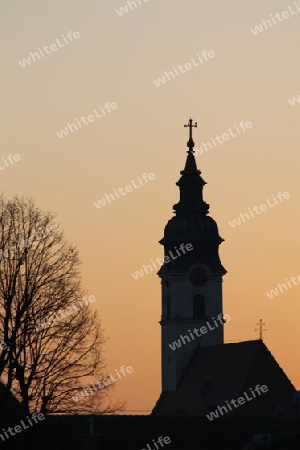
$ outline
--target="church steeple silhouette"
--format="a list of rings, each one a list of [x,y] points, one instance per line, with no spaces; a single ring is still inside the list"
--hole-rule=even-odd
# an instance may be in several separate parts
[[[223,324],[203,337],[197,338],[191,332],[195,327],[198,329],[209,321],[213,323],[213,319],[222,316],[222,277],[226,272],[221,263],[218,252],[219,245],[223,240],[219,235],[216,222],[208,216],[209,206],[203,199],[203,188],[206,183],[202,178],[196,164],[193,148],[192,127],[197,127],[190,118],[189,123],[189,134],[187,157],[184,169],[181,173],[181,178],[176,184],[180,190],[180,201],[173,206],[175,216],[167,222],[164,232],[164,237],[159,241],[164,247],[165,257],[182,245],[192,244],[193,250],[186,253],[176,259],[163,264],[158,274],[161,278],[162,288],[162,318],[160,322],[162,330],[162,379],[163,391],[175,390],[180,380],[181,376],[197,345],[207,346],[223,343]],[[182,338],[182,344],[185,348],[181,351],[174,351],[169,347],[174,341]]]
[[[176,214],[170,219],[165,227],[163,239],[159,242],[164,246],[165,255],[164,263],[157,275],[161,278],[162,292],[161,339],[162,350],[162,391],[151,414],[160,416],[175,415],[208,416],[210,421],[224,412],[230,416],[243,417],[274,417],[279,404],[289,416],[295,415],[293,400],[295,393],[295,388],[264,344],[262,339],[235,343],[223,343],[223,325],[231,318],[226,313],[223,317],[222,279],[226,271],[221,263],[218,252],[219,246],[223,240],[219,235],[217,224],[208,214],[209,206],[203,199],[203,187],[205,183],[197,167],[193,151],[194,145],[192,130],[196,125],[191,118],[188,125],[190,133],[185,167],[177,184],[180,190],[180,200],[173,208]],[[267,394],[262,395],[253,402],[239,403],[240,407],[229,408],[218,406],[228,404],[228,399],[239,399],[255,385],[264,387]],[[192,250],[181,255],[177,249],[192,246]],[[176,255],[176,261],[167,257],[172,252]]]

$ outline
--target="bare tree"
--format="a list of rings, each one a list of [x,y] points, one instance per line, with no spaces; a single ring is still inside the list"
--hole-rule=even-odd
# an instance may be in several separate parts
[[[79,270],[80,262],[76,248],[65,240],[63,233],[54,222],[55,215],[38,209],[32,199],[21,199],[16,196],[12,201],[7,201],[0,195],[0,336],[2,335],[0,362],[0,376],[6,384],[8,391],[12,393],[21,401],[26,413],[37,411],[45,413],[88,413],[113,412],[123,408],[119,403],[102,406],[110,386],[79,403],[74,402],[72,395],[83,387],[81,382],[89,377],[101,374],[104,368],[101,350],[105,341],[97,315],[90,306],[88,297],[82,288]]]

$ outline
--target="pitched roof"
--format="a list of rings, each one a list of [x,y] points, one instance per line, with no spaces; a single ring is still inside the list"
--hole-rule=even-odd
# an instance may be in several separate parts
[[[260,416],[273,415],[276,408],[280,405],[284,408],[285,413],[292,413],[293,407],[293,397],[296,390],[265,345],[261,340],[248,341],[205,347],[198,346],[184,372],[176,391],[172,392],[163,392],[153,410],[152,414],[165,415],[180,413],[190,415],[204,415],[220,406],[226,405],[226,401],[236,400],[246,392],[255,402],[248,401],[236,408],[232,408],[228,415],[243,416]],[[251,396],[250,388],[254,389],[257,384],[267,386],[269,391],[256,398]]]

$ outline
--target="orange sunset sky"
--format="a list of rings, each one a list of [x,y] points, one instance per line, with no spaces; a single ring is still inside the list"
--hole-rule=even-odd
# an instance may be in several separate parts
[[[299,247],[300,197],[299,190],[299,133],[300,103],[292,106],[288,101],[300,91],[299,42],[300,15],[293,0],[147,0],[121,16],[115,11],[126,4],[125,0],[75,0],[29,1],[14,0],[0,4],[2,81],[0,106],[1,122],[0,179],[1,190],[9,199],[15,194],[33,197],[40,209],[54,211],[67,239],[77,245],[82,261],[83,286],[97,299],[91,307],[98,310],[108,340],[105,354],[108,372],[129,365],[135,370],[117,383],[112,395],[127,402],[128,411],[150,412],[160,393],[160,280],[154,272],[136,280],[130,274],[164,254],[160,244],[166,222],[172,217],[172,205],[178,202],[179,190],[175,185],[185,164],[188,131],[183,126],[191,116],[199,124],[193,135],[197,147],[244,121],[253,123],[251,128],[196,157],[197,163],[207,184],[204,188],[204,200],[210,204],[210,214],[217,222],[220,234],[225,240],[220,247],[221,262],[228,271],[223,280],[223,311],[232,318],[225,326],[225,342],[256,339],[259,334],[253,330],[261,317],[266,324],[265,343],[296,388],[300,388],[298,352],[300,309],[300,284],[271,299],[265,294],[287,278],[300,276]],[[98,200],[146,173],[154,173],[155,179],[98,210],[94,205]],[[279,192],[289,192],[290,198],[234,228],[228,223],[242,213],[271,199]],[[100,111],[106,102],[116,102],[118,108],[62,138],[55,134],[77,119]],[[177,76],[159,87],[153,83],[167,71],[195,60],[204,50],[214,52],[215,56]],[[24,67],[18,63],[40,48],[63,40],[69,31],[78,32],[80,37]],[[294,13],[255,35],[250,29],[279,12],[289,11],[289,6]],[[20,160],[5,167],[4,160],[11,153],[20,155]]]

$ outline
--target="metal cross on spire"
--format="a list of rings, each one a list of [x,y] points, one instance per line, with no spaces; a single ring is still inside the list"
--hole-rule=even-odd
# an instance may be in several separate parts
[[[192,139],[192,127],[197,127],[197,123],[196,121],[194,125],[192,124],[193,120],[191,119],[189,119],[189,124],[185,124],[184,127],[189,127],[190,129],[190,133],[189,138]]]
[[[263,329],[263,326],[265,326],[265,323],[262,322],[262,318],[261,320],[260,318],[259,323],[256,324],[259,326],[259,329],[254,329],[254,331],[259,331],[259,339],[262,340],[263,340],[263,331],[267,331],[267,329]]]
[[[197,121],[193,126],[193,120],[191,119],[189,119],[189,124],[185,124],[184,127],[189,127],[189,141],[187,143],[188,148],[189,146],[189,151],[193,151],[194,143],[192,136],[192,129],[193,127],[197,127]]]

